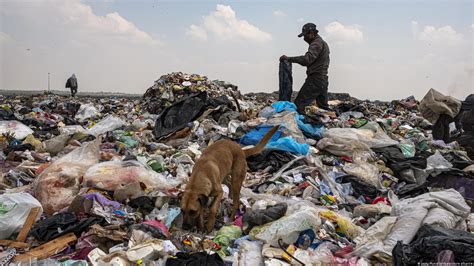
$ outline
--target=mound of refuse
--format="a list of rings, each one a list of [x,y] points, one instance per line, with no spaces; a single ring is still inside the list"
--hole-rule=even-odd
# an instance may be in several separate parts
[[[275,94],[265,93],[240,94],[236,86],[220,81],[210,81],[204,76],[179,73],[163,75],[141,98],[113,97],[99,98],[87,97],[73,98],[55,95],[19,96],[0,96],[0,265],[33,263],[53,265],[292,265],[348,264],[357,265],[382,264],[409,265],[419,263],[461,263],[474,261],[474,166],[471,142],[474,136],[471,100],[461,101],[432,90],[419,102],[413,97],[389,102],[358,100],[346,94],[332,94],[329,102],[330,110],[323,110],[314,105],[307,107],[304,113],[298,113],[293,102],[276,101]],[[222,185],[224,194],[213,231],[209,234],[183,229],[183,216],[180,201],[196,162],[210,144],[223,139],[235,141],[243,148],[257,144],[274,125],[280,126],[262,153],[247,157],[248,171],[241,190],[239,211],[231,218],[232,202],[227,181]],[[441,120],[455,120],[456,128],[450,130],[449,142],[435,138]]]
[[[165,108],[191,95],[205,91],[209,97],[216,98],[222,96],[235,97],[241,97],[237,86],[226,82],[217,80],[211,81],[205,76],[194,74],[188,74],[180,72],[174,72],[163,76],[162,76],[149,88],[147,90],[143,96],[143,103],[149,113],[156,114],[160,113]]]

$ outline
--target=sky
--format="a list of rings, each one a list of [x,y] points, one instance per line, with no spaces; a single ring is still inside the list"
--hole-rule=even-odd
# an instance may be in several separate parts
[[[295,56],[304,54],[309,46],[298,36],[304,23],[313,22],[330,47],[329,92],[346,92],[358,98],[387,100],[404,98],[413,95],[420,100],[431,87],[445,94],[463,99],[474,90],[474,1],[440,1],[436,0],[418,1],[300,1],[296,0],[278,1],[215,1],[75,0],[48,1],[38,0],[0,0],[0,89],[46,89],[50,72],[51,88],[63,90],[67,78],[73,73],[78,77],[79,91],[99,91],[143,93],[162,75],[177,71],[207,75],[211,79],[225,80],[238,86],[242,92],[269,92],[278,90],[278,60],[281,55]],[[293,89],[298,91],[305,79],[305,68],[294,64],[293,69],[294,82]]]

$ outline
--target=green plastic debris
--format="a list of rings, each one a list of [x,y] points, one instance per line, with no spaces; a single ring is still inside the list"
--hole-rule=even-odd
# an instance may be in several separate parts
[[[412,143],[401,143],[403,144],[399,144],[398,146],[402,152],[405,158],[411,158],[415,156],[416,150],[415,145]]]
[[[216,252],[219,256],[223,258],[229,255],[227,248],[231,243],[234,240],[238,238],[242,235],[242,231],[240,227],[233,225],[229,225],[231,226],[224,226],[217,232],[217,236],[215,237],[213,241],[217,244],[221,246],[220,250]]]
[[[164,163],[164,158],[161,156],[157,156],[155,157],[154,157],[149,160],[148,159],[147,165],[155,171],[155,172],[160,173],[164,171],[165,170]]]

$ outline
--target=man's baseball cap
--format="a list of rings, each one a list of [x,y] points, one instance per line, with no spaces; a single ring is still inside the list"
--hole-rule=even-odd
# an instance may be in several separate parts
[[[311,32],[317,32],[316,27],[317,26],[313,23],[306,23],[302,28],[302,32],[297,36],[300,37],[301,37]]]

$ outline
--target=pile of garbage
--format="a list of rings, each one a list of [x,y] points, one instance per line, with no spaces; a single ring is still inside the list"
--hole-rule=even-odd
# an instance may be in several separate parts
[[[146,111],[155,114],[161,113],[164,108],[168,107],[181,100],[193,94],[201,92],[206,92],[208,96],[212,97],[227,96],[234,98],[241,96],[237,86],[226,82],[217,80],[211,81],[205,76],[194,74],[187,74],[180,72],[173,72],[173,73],[161,76],[145,93],[143,96],[143,105],[146,106]]]
[[[366,265],[380,263],[407,265],[423,262],[474,262],[474,204],[474,163],[460,143],[432,139],[433,122],[424,118],[421,111],[426,107],[425,99],[419,102],[412,97],[391,102],[361,101],[346,95],[335,95],[330,102],[331,112],[310,105],[304,114],[297,113],[294,103],[273,101],[270,94],[241,95],[236,87],[222,82],[209,81],[203,76],[174,73],[160,77],[141,99],[121,98],[74,98],[51,95],[0,97],[0,264],[105,265],[298,265],[339,264]],[[209,145],[221,139],[233,140],[243,147],[257,144],[274,125],[280,125],[263,152],[247,158],[248,171],[241,190],[239,212],[231,218],[232,203],[229,186],[222,184],[224,195],[213,232],[207,233],[184,229],[180,200],[195,164]]]

